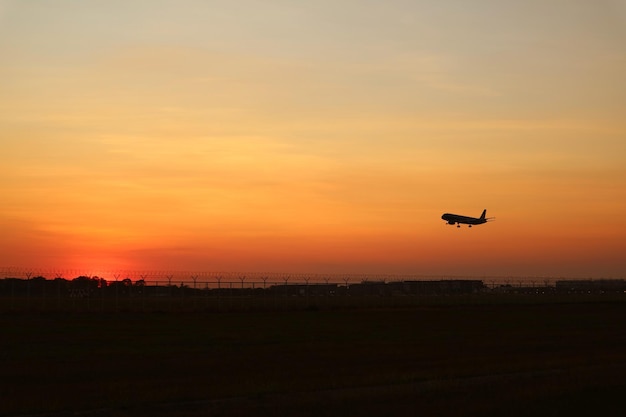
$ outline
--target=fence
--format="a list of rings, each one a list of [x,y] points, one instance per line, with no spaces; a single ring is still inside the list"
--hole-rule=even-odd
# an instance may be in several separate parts
[[[567,278],[557,277],[517,276],[480,276],[450,275],[406,274],[377,274],[297,273],[210,271],[152,270],[123,270],[99,271],[74,269],[35,268],[19,267],[0,267],[0,278],[5,277],[28,279],[35,277],[45,277],[49,279],[72,279],[76,277],[101,277],[109,282],[120,281],[124,279],[135,281],[165,282],[172,284],[183,282],[210,283],[226,282],[239,283],[243,282],[248,284],[265,282],[282,283],[334,283],[347,285],[352,283],[369,282],[423,281],[460,280],[482,280],[487,285],[497,285],[545,286]]]
[[[192,275],[190,280],[176,280],[172,273],[163,280],[150,280],[148,274],[139,274],[134,282],[128,275],[117,274],[114,281],[95,276],[80,276],[71,280],[58,276],[52,279],[27,273],[26,277],[0,279],[0,310],[9,311],[149,312],[160,311],[245,311],[350,308],[361,307],[404,307],[428,304],[489,303],[498,302],[528,302],[531,296],[546,301],[572,302],[584,298],[623,299],[626,286],[624,280],[558,280],[540,279],[530,280],[494,279],[486,280],[464,279],[415,279],[415,277],[347,275],[341,276],[303,276],[285,275],[218,275],[210,276]]]

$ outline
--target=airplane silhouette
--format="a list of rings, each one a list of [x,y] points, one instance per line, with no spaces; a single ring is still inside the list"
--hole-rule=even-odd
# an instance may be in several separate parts
[[[490,220],[494,218],[486,218],[486,208],[479,218],[472,217],[459,215],[448,213],[443,214],[441,218],[447,222],[447,224],[452,225],[457,224],[457,227],[460,227],[460,224],[468,224],[470,228],[473,225],[477,225],[485,223]]]

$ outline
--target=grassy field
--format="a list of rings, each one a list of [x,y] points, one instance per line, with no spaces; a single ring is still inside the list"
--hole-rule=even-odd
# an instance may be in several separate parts
[[[484,415],[623,415],[622,396],[626,386],[626,302],[592,302],[552,303],[514,303],[423,305],[404,307],[205,313],[11,312],[0,316],[0,415],[179,416],[235,416],[262,415],[275,416]]]

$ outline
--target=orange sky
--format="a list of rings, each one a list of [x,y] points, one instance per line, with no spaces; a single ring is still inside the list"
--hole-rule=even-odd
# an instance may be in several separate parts
[[[379,2],[133,1],[86,2],[61,0],[53,2],[0,1],[0,231],[0,266],[102,270],[168,270],[369,273],[492,276],[625,277],[626,255],[626,8],[621,1],[511,2],[487,1]],[[443,211],[478,216],[484,207],[497,221],[470,229],[447,226],[440,218]]]

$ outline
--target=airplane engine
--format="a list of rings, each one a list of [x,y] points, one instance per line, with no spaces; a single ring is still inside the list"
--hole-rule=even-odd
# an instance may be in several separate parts
[[[454,225],[455,223],[455,221],[448,221],[449,226],[450,225]]]

